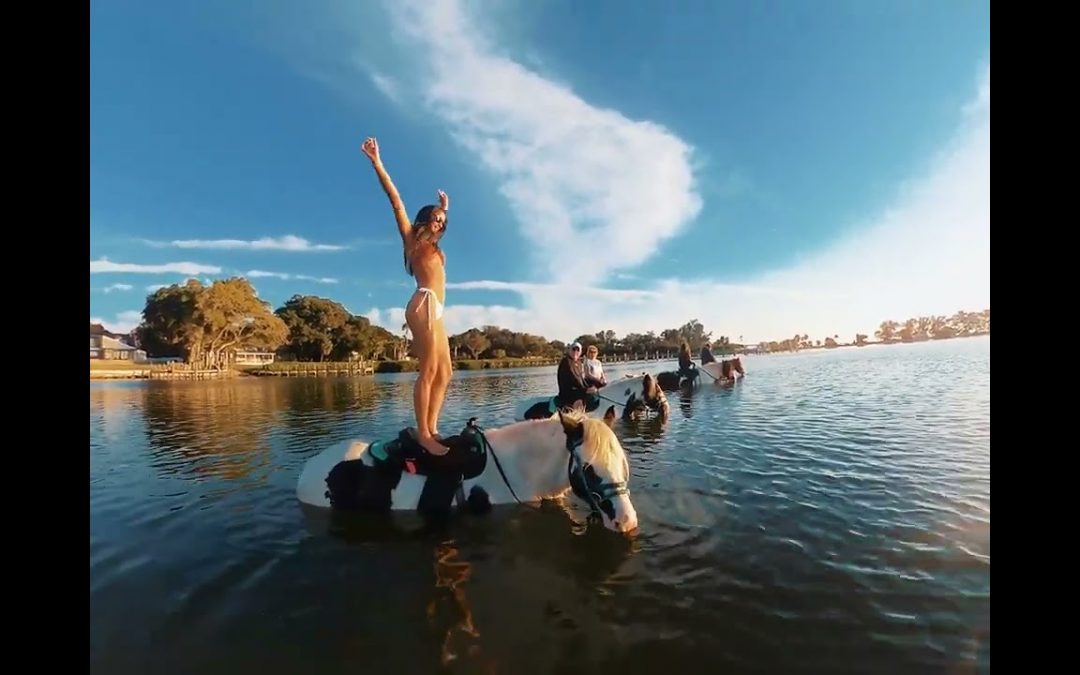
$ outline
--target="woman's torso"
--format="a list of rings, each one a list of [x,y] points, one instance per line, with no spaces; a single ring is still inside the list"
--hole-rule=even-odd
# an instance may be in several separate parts
[[[603,372],[602,363],[597,359],[587,359],[584,360],[584,371],[585,375],[596,379],[601,379]]]
[[[418,287],[432,289],[441,302],[445,302],[445,283],[446,279],[445,266],[445,253],[435,245],[425,241],[414,241],[409,249],[408,254],[414,276]]]

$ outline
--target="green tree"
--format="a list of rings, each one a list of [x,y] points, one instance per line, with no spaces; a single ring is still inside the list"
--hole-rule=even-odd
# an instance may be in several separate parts
[[[342,338],[344,330],[352,316],[341,304],[321,297],[294,295],[275,311],[288,328],[288,339],[285,352],[300,361],[322,361],[327,359],[335,352],[335,348]]]
[[[490,347],[491,343],[488,337],[482,332],[476,329],[471,329],[464,334],[463,346],[471,355],[471,359],[477,359],[485,351]]]
[[[209,368],[220,368],[227,364],[236,350],[257,349],[274,350],[284,342],[288,333],[287,327],[271,310],[269,304],[259,299],[247,279],[238,277],[214,281],[208,288],[195,280],[159,289],[147,297],[142,323],[137,330],[138,337],[149,353],[156,356],[182,356],[186,362]]]
[[[189,355],[200,338],[200,330],[196,322],[198,296],[203,292],[203,286],[199,281],[192,279],[182,285],[176,284],[161,288],[147,296],[143,314],[143,321],[136,329],[137,340],[151,357],[181,357],[189,362]]]
[[[895,321],[891,320],[887,320],[882,322],[879,328],[874,335],[884,342],[889,342],[893,340],[900,325]]]
[[[253,287],[244,277],[216,280],[198,296],[197,304],[203,330],[199,351],[206,367],[220,368],[227,363],[230,354],[242,349],[275,350],[287,340],[288,330],[284,323],[272,312],[270,304],[258,298]]]

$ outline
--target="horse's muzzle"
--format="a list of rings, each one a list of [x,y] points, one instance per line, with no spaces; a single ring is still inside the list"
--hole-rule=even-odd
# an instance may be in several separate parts
[[[638,520],[636,511],[628,496],[624,494],[617,497],[613,500],[613,504],[616,518],[610,519],[605,516],[603,519],[605,526],[614,531],[626,534],[634,532],[638,529]]]

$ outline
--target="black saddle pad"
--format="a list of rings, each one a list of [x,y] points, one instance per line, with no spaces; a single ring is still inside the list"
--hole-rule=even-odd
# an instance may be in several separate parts
[[[485,438],[479,430],[468,426],[462,433],[442,440],[441,443],[449,448],[449,452],[441,456],[431,455],[417,442],[410,429],[403,429],[393,441],[373,443],[368,449],[375,461],[370,468],[360,459],[339,462],[330,472],[326,480],[328,489],[326,494],[335,509],[387,511],[391,508],[391,492],[398,486],[402,472],[406,472],[426,477],[418,508],[421,512],[429,514],[447,513],[461,481],[479,476],[485,468],[487,455]]]
[[[434,455],[426,451],[415,438],[410,429],[404,429],[399,433],[396,443],[389,444],[386,449],[388,458],[402,464],[405,471],[424,476],[450,476],[468,479],[474,478],[482,472],[486,462],[486,455],[483,438],[477,433],[467,432],[443,439],[439,442],[450,449],[445,455]]]

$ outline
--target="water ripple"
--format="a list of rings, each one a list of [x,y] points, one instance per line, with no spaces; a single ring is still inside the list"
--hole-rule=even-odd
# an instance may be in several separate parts
[[[749,375],[734,387],[705,386],[691,395],[672,395],[674,417],[667,426],[615,423],[630,461],[632,494],[642,530],[630,541],[589,527],[575,505],[552,501],[539,509],[499,508],[487,517],[456,522],[449,531],[428,531],[407,514],[387,519],[346,518],[300,508],[292,493],[304,460],[339,440],[392,435],[411,422],[411,375],[317,379],[258,379],[205,383],[132,382],[92,384],[90,398],[90,531],[91,669],[98,672],[338,672],[362,666],[373,671],[556,672],[609,669],[625,672],[946,672],[989,668],[990,544],[989,339],[978,339],[745,358]],[[449,429],[476,415],[489,428],[509,423],[520,398],[550,393],[556,378],[551,369],[455,373],[444,414]]]

